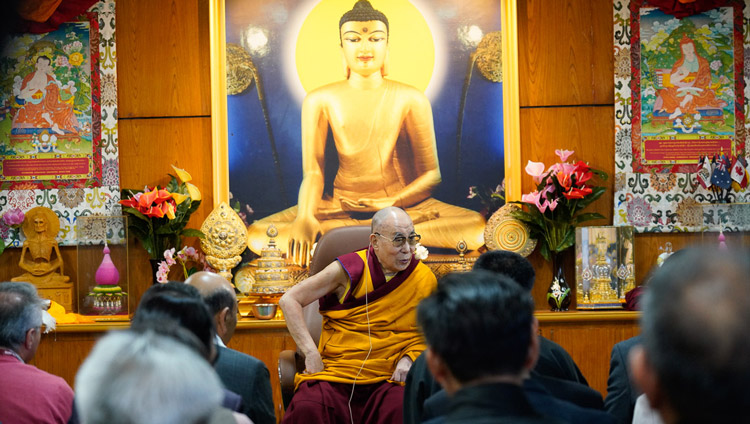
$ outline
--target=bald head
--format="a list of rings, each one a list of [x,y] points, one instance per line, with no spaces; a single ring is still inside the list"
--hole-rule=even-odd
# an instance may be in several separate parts
[[[393,206],[379,210],[373,217],[371,225],[371,231],[374,233],[382,232],[385,226],[391,224],[392,221],[405,221],[412,222],[410,217],[403,209]]]
[[[233,287],[230,282],[220,275],[216,273],[201,271],[193,274],[184,282],[196,288],[207,305],[214,318],[218,335],[225,344],[229,342],[234,332],[237,322],[237,298]]]

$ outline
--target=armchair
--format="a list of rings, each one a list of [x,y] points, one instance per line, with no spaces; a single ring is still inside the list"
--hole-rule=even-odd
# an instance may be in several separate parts
[[[369,226],[349,226],[332,229],[321,237],[316,247],[309,268],[309,275],[313,275],[322,270],[339,256],[368,246],[371,230]],[[299,351],[285,350],[280,353],[278,363],[278,369],[283,405],[287,407],[294,393],[294,378],[296,373],[303,371],[305,367],[303,354]],[[303,308],[303,312],[307,326],[315,342],[319,341],[323,319],[318,310],[319,302],[314,302]]]

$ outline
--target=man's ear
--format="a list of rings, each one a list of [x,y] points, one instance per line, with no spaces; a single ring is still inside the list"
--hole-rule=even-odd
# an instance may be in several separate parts
[[[216,320],[217,333],[221,336],[227,333],[227,319],[229,315],[230,311],[230,307],[223,307],[216,315]]]
[[[32,328],[28,329],[25,334],[25,338],[23,343],[23,347],[28,351],[33,351],[35,340],[35,332],[39,330],[33,326]]]
[[[538,320],[536,317],[532,317],[532,321],[530,330],[531,334],[527,355],[524,365],[525,371],[531,371],[535,366],[539,356],[540,350],[540,344],[538,334],[539,328]]]
[[[449,395],[452,395],[460,389],[460,385],[451,372],[444,360],[429,347],[425,354],[428,368],[437,382],[444,388]]]
[[[630,349],[628,357],[630,367],[630,374],[629,378],[641,389],[648,399],[650,404],[653,409],[658,410],[662,409],[664,405],[664,397],[655,371],[649,361],[647,353],[642,345],[637,345]]]

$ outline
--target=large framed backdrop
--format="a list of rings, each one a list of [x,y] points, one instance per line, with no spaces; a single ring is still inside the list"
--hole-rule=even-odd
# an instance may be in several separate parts
[[[62,23],[57,30],[48,33],[16,35],[2,44],[6,47],[0,56],[0,215],[15,209],[26,211],[37,206],[50,207],[60,219],[59,242],[63,245],[76,244],[76,219],[88,215],[120,215],[120,199],[117,130],[117,96],[115,22],[115,0],[101,0],[73,21]],[[19,234],[0,224],[0,235],[9,245],[20,246]]]
[[[747,23],[750,18],[750,10],[743,0],[727,0],[722,7],[679,18],[666,13],[643,0],[615,0],[614,5],[615,106],[615,225],[631,225],[641,232],[701,231],[708,228],[737,231],[750,229],[750,213],[742,204],[750,201],[750,190],[730,190],[729,205],[717,203],[717,192],[702,186],[698,181],[699,158],[725,155],[730,158],[746,158],[746,140],[748,132],[748,89],[750,42]]]
[[[355,0],[299,0],[277,1],[245,0],[213,0],[211,5],[212,67],[212,101],[215,202],[229,201],[239,209],[250,228],[250,249],[256,252],[267,239],[264,234],[267,223],[273,223],[280,229],[279,246],[286,251],[285,231],[296,216],[298,202],[304,202],[303,173],[304,150],[311,140],[303,134],[301,120],[303,99],[313,90],[345,80],[338,19],[355,5]],[[424,196],[441,204],[419,202],[409,213],[429,222],[436,215],[446,219],[454,211],[467,217],[453,222],[455,228],[484,226],[479,199],[468,198],[470,185],[493,190],[504,181],[507,197],[520,198],[520,150],[518,146],[518,87],[515,16],[515,1],[488,3],[483,1],[371,0],[372,7],[386,14],[388,21],[388,79],[413,86],[428,100],[433,114],[434,146],[442,181]],[[371,131],[349,147],[356,150],[367,147],[373,160],[360,163],[362,176],[368,174],[367,166],[381,166],[382,175],[390,175],[388,167],[406,184],[420,177],[422,151],[403,122],[393,162],[378,165],[377,156],[389,149],[387,141],[374,142],[373,132],[383,131],[380,125],[393,114],[403,113],[396,106],[374,103],[369,109],[336,111],[358,117]],[[370,208],[360,215],[357,205],[346,206],[331,190],[335,178],[362,190],[362,199],[372,194],[364,177],[345,182],[346,145],[342,145],[342,125],[331,118],[327,126],[324,173],[326,185],[321,203],[333,199],[333,212],[327,217],[318,216],[324,231],[332,226],[350,224],[349,218],[367,219]],[[422,243],[451,249],[462,237],[475,248],[482,244],[481,231],[457,232],[449,244],[425,230]],[[403,145],[413,150],[398,150]]]

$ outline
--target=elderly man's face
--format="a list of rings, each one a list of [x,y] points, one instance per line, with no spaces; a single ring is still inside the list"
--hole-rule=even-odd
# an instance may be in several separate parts
[[[375,253],[385,273],[394,273],[405,270],[408,266],[414,253],[415,247],[410,242],[410,237],[413,241],[415,236],[414,226],[410,218],[405,213],[390,216],[378,230],[376,234],[372,239],[373,247]]]

